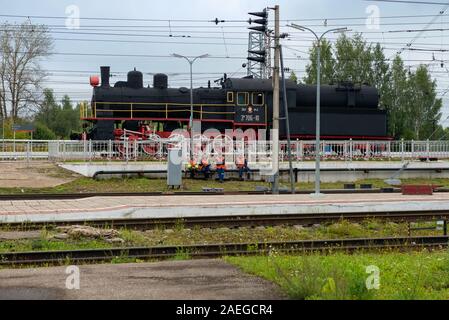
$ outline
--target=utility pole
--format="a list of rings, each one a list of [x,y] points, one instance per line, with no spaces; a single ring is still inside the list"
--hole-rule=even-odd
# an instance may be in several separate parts
[[[280,50],[280,58],[281,66],[282,82],[283,94],[284,114],[286,126],[287,142],[287,147],[289,162],[290,184],[292,194],[296,194],[296,188],[294,176],[292,159],[291,140],[290,129],[289,116],[288,103],[285,73],[284,65],[283,50],[281,45]]]
[[[273,183],[273,194],[279,194],[279,131],[280,127],[279,123],[280,113],[280,73],[279,75],[280,63],[280,14],[279,5],[276,5],[274,9],[275,11],[275,37],[274,42],[275,52],[274,57],[273,80],[273,115],[272,138],[272,159],[274,176]]]

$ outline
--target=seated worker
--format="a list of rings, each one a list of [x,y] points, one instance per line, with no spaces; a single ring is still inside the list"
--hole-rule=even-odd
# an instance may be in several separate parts
[[[205,180],[209,179],[210,173],[210,167],[211,167],[207,159],[208,158],[203,158],[200,167],[199,165],[199,170],[204,176]]]
[[[223,156],[219,156],[217,159],[216,164],[216,169],[220,183],[224,183],[226,166],[225,164],[225,160]]]
[[[198,170],[199,167],[198,166],[195,160],[192,160],[188,163],[187,168],[187,173],[189,173],[191,179],[194,179],[195,175],[195,174]]]
[[[246,157],[242,156],[238,156],[236,161],[236,165],[239,173],[239,178],[242,182],[244,179],[244,173],[247,173],[247,178],[249,181],[251,171],[249,167],[248,166],[248,162]]]

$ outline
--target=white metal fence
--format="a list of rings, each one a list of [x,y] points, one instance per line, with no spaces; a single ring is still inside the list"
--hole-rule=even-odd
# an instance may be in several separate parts
[[[181,147],[186,160],[190,152],[190,145],[189,140],[174,141],[161,139],[153,141],[62,141],[0,140],[0,160],[28,160],[75,161],[158,161],[162,162],[166,160],[168,148]],[[323,160],[353,161],[358,160],[409,160],[426,158],[449,159],[449,141],[349,141],[322,141],[320,150]],[[236,155],[243,154],[249,157],[254,157],[258,160],[271,158],[271,142],[260,141],[256,142],[237,142],[230,140],[216,140],[196,139],[194,145],[194,154],[200,159],[203,155],[211,157],[221,154],[226,156],[226,161],[234,161]],[[307,161],[315,158],[315,141],[293,141],[291,145],[293,161]],[[287,142],[280,142],[280,161],[288,161]]]

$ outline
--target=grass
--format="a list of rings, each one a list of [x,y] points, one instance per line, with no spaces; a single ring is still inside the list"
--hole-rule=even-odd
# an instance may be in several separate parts
[[[104,241],[98,240],[89,240],[77,241],[73,240],[67,241],[54,240],[42,239],[38,239],[34,240],[16,240],[0,241],[0,253],[13,252],[45,251],[73,250],[92,249],[97,249],[110,248],[114,247],[114,246]]]
[[[139,178],[121,179],[101,180],[97,181],[89,178],[80,177],[70,182],[56,187],[48,188],[0,188],[0,194],[57,193],[81,194],[84,193],[106,193],[129,192],[133,193],[144,192],[164,192],[168,191],[166,183],[166,179],[155,179]],[[230,181],[222,184],[217,181],[191,180],[184,180],[182,191],[201,192],[203,187],[216,188],[224,188],[226,192],[239,191],[254,191],[257,186],[262,186],[269,187],[269,183],[252,181],[245,182],[235,181]],[[404,184],[432,184],[445,187],[449,187],[449,179],[406,179],[402,180]],[[388,187],[383,180],[377,179],[358,180],[355,184],[372,184],[374,188],[379,188]],[[342,189],[344,184],[342,181],[337,183],[322,183],[322,189]],[[313,183],[305,183],[301,182],[296,185],[297,190],[311,190],[315,187]],[[286,183],[284,187],[288,187]]]
[[[261,243],[318,239],[330,239],[372,237],[396,237],[408,235],[408,225],[404,223],[396,223],[368,220],[360,223],[352,223],[344,221],[328,225],[322,225],[309,228],[300,228],[287,226],[260,228],[245,228],[231,229],[223,228],[214,230],[206,228],[187,229],[180,225],[173,229],[167,230],[162,228],[148,231],[119,230],[120,236],[125,241],[123,245],[112,244],[100,239],[96,240],[84,239],[55,240],[51,238],[56,232],[52,230],[43,230],[39,239],[31,240],[0,241],[0,253],[5,252],[65,250],[86,249],[92,249],[133,246],[174,246],[231,243]],[[419,236],[441,234],[441,231],[429,230],[415,231],[413,235]],[[185,253],[180,252],[181,257],[186,258]],[[255,246],[248,248],[256,250]]]
[[[293,256],[247,257],[229,257],[225,260],[237,266],[248,273],[262,277],[279,285],[284,292],[292,299],[303,300],[415,300],[431,299],[444,300],[449,299],[449,252],[445,251],[435,252],[428,251],[407,253],[385,252],[373,254],[362,253],[351,255],[345,254]],[[366,283],[371,283],[370,274],[366,272],[368,266],[375,266],[380,270],[379,278],[380,282],[379,290],[374,289],[368,290]]]
[[[56,194],[67,193],[71,194],[129,192],[133,193],[152,192],[165,192],[169,191],[166,184],[166,179],[128,178],[118,178],[107,180],[95,180],[86,177],[82,177],[62,168],[52,165],[47,165],[35,168],[35,171],[46,176],[71,180],[70,182],[55,187],[47,188],[14,188],[0,187],[0,194],[58,193]],[[237,181],[229,181],[223,184],[213,180],[208,181],[184,179],[183,183],[182,190],[195,192],[202,191],[202,187],[217,188],[224,188],[226,192],[239,191],[254,191],[257,186],[270,187],[269,184],[261,181],[249,181],[245,182]],[[449,187],[449,179],[404,179],[402,183],[409,184],[431,184]],[[366,179],[354,182],[358,185],[363,184],[372,184],[374,188],[389,187],[382,179]],[[314,181],[309,182],[301,182],[296,184],[297,190],[312,190],[314,187]],[[322,183],[322,189],[343,189],[344,182],[338,182],[336,183]],[[284,180],[284,187],[289,188],[289,183]]]

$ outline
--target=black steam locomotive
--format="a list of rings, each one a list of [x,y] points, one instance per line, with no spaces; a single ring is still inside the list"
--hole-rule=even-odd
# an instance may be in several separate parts
[[[136,70],[128,72],[127,81],[117,81],[113,87],[110,86],[110,67],[101,67],[101,86],[98,77],[91,77],[91,84],[94,88],[91,108],[82,110],[82,118],[92,124],[87,133],[87,138],[94,140],[110,140],[122,138],[125,131],[139,137],[144,137],[151,133],[163,137],[168,137],[173,130],[186,127],[190,119],[190,88],[169,88],[167,74],[154,74],[153,86],[144,87],[143,74]],[[223,132],[228,129],[268,129],[272,128],[273,96],[272,80],[245,78],[228,78],[224,75],[220,87],[211,87],[210,81],[207,87],[193,89],[194,118],[203,131],[213,128]],[[350,83],[343,84],[321,86],[321,114],[322,122],[321,133],[323,139],[331,139],[384,140],[389,139],[387,135],[387,113],[379,108],[379,95],[377,89],[367,86],[356,86]],[[298,84],[288,80],[286,84],[291,136],[295,139],[315,139],[316,86]],[[281,138],[286,136],[285,126],[281,120]],[[281,119],[284,114],[281,100]]]

